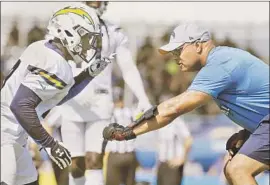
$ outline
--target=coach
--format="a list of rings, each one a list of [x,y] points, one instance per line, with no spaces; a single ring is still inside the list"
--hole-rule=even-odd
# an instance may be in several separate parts
[[[127,127],[123,128],[117,125],[111,125],[104,129],[103,136],[108,139],[123,140],[132,139],[141,134],[164,127],[177,117],[205,104],[213,99],[224,113],[233,121],[245,129],[234,135],[228,140],[226,147],[232,157],[228,161],[224,170],[226,177],[230,184],[235,185],[256,185],[255,176],[264,171],[270,169],[269,136],[270,132],[269,113],[269,66],[259,59],[247,52],[240,49],[220,46],[216,47],[213,42],[208,31],[194,24],[185,24],[176,27],[171,35],[169,43],[158,50],[163,54],[171,53],[182,71],[199,71],[197,75],[190,86],[187,91],[175,97],[165,101],[159,105],[150,109],[138,120]]]

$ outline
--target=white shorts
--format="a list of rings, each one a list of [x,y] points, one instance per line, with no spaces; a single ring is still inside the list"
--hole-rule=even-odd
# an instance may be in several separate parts
[[[85,156],[86,152],[92,152],[101,153],[102,151],[103,136],[102,133],[104,128],[109,124],[110,124],[110,119],[106,120],[101,120],[93,122],[75,122],[62,120],[64,121],[61,126],[61,132],[64,145],[68,148],[71,153],[72,157],[74,157]]]
[[[1,147],[1,182],[4,182],[9,185],[22,185],[30,183],[37,181],[37,171],[32,160],[32,158],[29,152],[26,148],[15,142],[16,143],[10,143],[2,144]]]

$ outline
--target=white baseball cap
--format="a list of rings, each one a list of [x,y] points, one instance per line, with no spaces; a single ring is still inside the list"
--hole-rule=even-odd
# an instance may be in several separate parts
[[[190,43],[195,41],[197,40],[201,42],[203,42],[207,41],[211,39],[211,36],[209,31],[195,24],[191,23],[185,23],[187,24],[182,24],[176,27],[172,33],[170,37],[170,39],[169,43],[159,48],[158,51],[162,54],[166,54],[176,49],[186,43]]]

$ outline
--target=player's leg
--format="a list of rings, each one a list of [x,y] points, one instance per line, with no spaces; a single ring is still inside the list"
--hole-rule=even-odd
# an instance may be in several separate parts
[[[119,165],[119,160],[116,159],[116,157],[115,153],[106,153],[104,156],[103,173],[104,171],[104,184],[107,185],[120,185],[121,183],[121,179],[122,175],[120,166]]]
[[[270,159],[269,152],[270,146],[269,139],[270,129],[269,116],[262,121],[257,129],[251,135],[239,151],[227,165],[225,173],[228,180],[231,184],[236,185],[248,184],[251,185],[256,185],[255,176],[264,171],[270,169]]]
[[[137,160],[136,157],[135,152],[129,152],[131,153],[127,153],[127,163],[129,163],[125,166],[127,166],[126,172],[127,170],[127,174],[125,178],[125,183],[123,184],[130,185],[135,185],[135,177],[137,164]]]
[[[35,183],[37,180],[38,176],[36,168],[32,159],[32,157],[29,151],[24,147],[17,143],[14,143],[13,145],[15,153],[17,167],[16,170],[16,180],[14,184],[19,184],[17,185],[24,184]]]
[[[11,144],[5,144],[1,146],[1,151],[5,151],[1,153],[1,182],[8,184],[6,185],[20,184],[24,184],[31,183],[37,181],[37,172],[33,162],[30,154],[27,150],[27,149],[23,147],[19,144],[18,143],[15,143]]]
[[[183,184],[182,183],[184,172],[184,165],[181,165],[178,170],[179,170],[179,185]]]
[[[85,179],[84,175],[85,171],[85,157],[84,159],[85,153],[85,123],[81,122],[74,122],[63,119],[62,118],[63,123],[61,125],[61,132],[64,145],[66,146],[71,153],[72,159],[72,163],[70,168],[69,181],[69,185],[82,185],[85,183]]]
[[[181,169],[184,169],[181,167],[177,167],[173,168],[168,165],[168,163],[166,163],[162,162],[160,165],[159,171],[158,173],[160,182],[158,182],[158,185],[164,185],[168,184],[173,185],[179,185],[181,181]]]
[[[157,185],[165,185],[166,183],[165,178],[167,167],[166,163],[164,162],[160,162],[158,166],[157,177]]]
[[[1,185],[10,185],[15,184],[16,178],[16,169],[17,167],[15,153],[14,148],[12,144],[3,144],[5,145],[1,145]]]
[[[110,122],[109,118],[108,120],[101,120],[94,122],[90,122],[86,124],[86,128],[85,135],[86,138],[85,143],[86,154],[85,158],[86,166],[86,181],[85,185],[102,185],[104,184],[103,179],[103,174],[102,170],[103,162],[102,145],[103,141],[102,132],[105,126],[107,126]]]

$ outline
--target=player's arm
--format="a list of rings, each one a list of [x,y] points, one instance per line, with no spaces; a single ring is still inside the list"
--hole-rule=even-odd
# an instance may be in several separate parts
[[[118,46],[116,50],[117,56],[117,62],[122,72],[123,78],[126,83],[132,91],[139,101],[139,106],[141,106],[140,108],[146,109],[150,108],[150,104],[147,96],[145,92],[142,80],[139,72],[133,59],[132,58],[132,54],[129,48],[128,43],[128,39],[126,35],[119,30],[119,31],[116,32],[118,41]]]
[[[49,72],[52,68],[48,66],[41,66],[45,69],[40,68],[36,66],[28,65],[27,68],[27,72],[11,102],[10,109],[13,113],[19,123],[29,135],[31,137],[47,151],[51,151],[50,157],[54,160],[57,165],[62,169],[66,167],[71,164],[71,156],[68,150],[61,144],[48,134],[48,133],[41,124],[37,113],[36,109],[39,104],[44,101],[49,100],[59,93],[63,89],[68,85],[68,81],[62,81],[61,76],[64,80],[68,80],[59,73],[51,73]],[[23,60],[29,59],[27,56]]]
[[[68,95],[67,95],[57,104],[60,105],[71,99],[80,93],[91,81],[93,79],[104,70],[109,63],[111,63],[112,58],[113,60],[114,55],[111,56],[107,58],[97,59],[92,62],[88,67],[75,77],[74,78],[75,83],[74,84],[69,91]]]
[[[42,145],[42,146],[51,148],[56,144],[54,139],[48,133],[43,127],[41,124],[36,111],[36,108],[42,100],[41,100],[39,96],[37,96],[35,92],[34,92],[30,89],[22,84],[21,84],[14,97],[10,106],[10,108],[13,113],[20,124],[31,137],[37,142]]]

